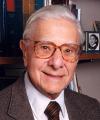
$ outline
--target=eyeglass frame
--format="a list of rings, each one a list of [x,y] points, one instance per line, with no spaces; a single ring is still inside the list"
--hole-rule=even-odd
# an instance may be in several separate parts
[[[81,52],[81,45],[80,44],[76,44],[66,43],[59,46],[54,43],[50,41],[37,41],[26,39],[25,40],[25,41],[29,40],[27,41],[32,41],[33,42],[33,46],[34,52],[36,57],[42,59],[47,59],[53,56],[56,50],[59,49],[64,60],[66,61],[73,62],[77,61]],[[48,57],[46,57],[44,58],[37,55],[36,50],[35,48],[37,43],[48,43],[54,46],[55,49],[53,50],[52,54]],[[74,45],[78,47],[78,50],[76,51],[78,51],[76,55],[76,59],[74,61],[70,61],[65,59],[62,52],[61,47],[65,45],[69,45],[67,46],[72,45]]]

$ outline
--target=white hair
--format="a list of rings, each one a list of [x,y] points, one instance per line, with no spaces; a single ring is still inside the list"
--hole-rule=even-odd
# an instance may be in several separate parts
[[[32,13],[32,14],[29,18],[26,23],[26,25],[23,35],[23,39],[25,39],[29,38],[31,33],[31,29],[33,30],[32,33],[35,29],[35,25],[34,23],[38,20],[44,19],[42,20],[44,20],[52,18],[53,19],[57,19],[62,18],[67,20],[68,22],[68,20],[72,21],[76,24],[78,32],[79,32],[80,38],[80,44],[83,44],[84,43],[84,39],[82,30],[79,22],[69,9],[67,6],[57,5],[51,5],[43,7],[42,8],[38,10],[34,13]]]

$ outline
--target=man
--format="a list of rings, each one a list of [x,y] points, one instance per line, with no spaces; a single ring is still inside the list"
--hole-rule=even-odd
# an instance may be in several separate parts
[[[20,41],[20,47],[23,53],[23,58],[26,71],[25,75],[14,83],[14,84],[7,88],[2,91],[0,95],[0,120],[100,120],[100,105],[98,101],[89,97],[80,94],[72,91],[66,88],[69,84],[72,78],[77,65],[78,60],[80,51],[80,47],[83,42],[83,36],[80,25],[71,12],[65,7],[57,5],[52,6],[48,6],[41,9],[35,13],[32,14],[28,20],[23,34],[23,40]],[[51,106],[53,106],[53,111],[52,113],[54,116],[51,115]],[[56,111],[59,109],[59,111],[57,112]],[[54,115],[56,113],[58,114]]]

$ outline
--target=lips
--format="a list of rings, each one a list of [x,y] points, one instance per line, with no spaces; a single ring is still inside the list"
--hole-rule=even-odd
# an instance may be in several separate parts
[[[45,75],[56,78],[61,78],[65,76],[62,74],[56,74],[52,73],[54,74],[51,73],[43,72]]]

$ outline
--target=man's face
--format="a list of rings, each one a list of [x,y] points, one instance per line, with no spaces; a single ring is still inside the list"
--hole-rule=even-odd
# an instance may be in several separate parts
[[[92,46],[95,44],[96,40],[94,36],[90,36],[89,44]]]
[[[31,41],[29,41],[29,43],[27,47],[24,45],[20,48],[23,50],[24,56],[24,63],[27,69],[27,71],[29,75],[29,77],[33,85],[42,93],[52,99],[57,97],[62,90],[68,85],[71,80],[77,64],[77,61],[73,62],[69,62],[63,59],[61,52],[59,49],[56,49],[55,53],[49,58],[45,59],[38,58],[34,55],[33,46],[33,42]],[[35,41],[47,41],[52,42],[58,46],[68,43],[73,44],[77,44],[79,38],[78,34],[77,29],[74,23],[67,21],[63,19],[49,19],[47,20],[42,21],[44,20],[38,22],[36,26],[35,31],[33,34],[33,36],[32,40]],[[22,42],[21,44],[23,44]]]

